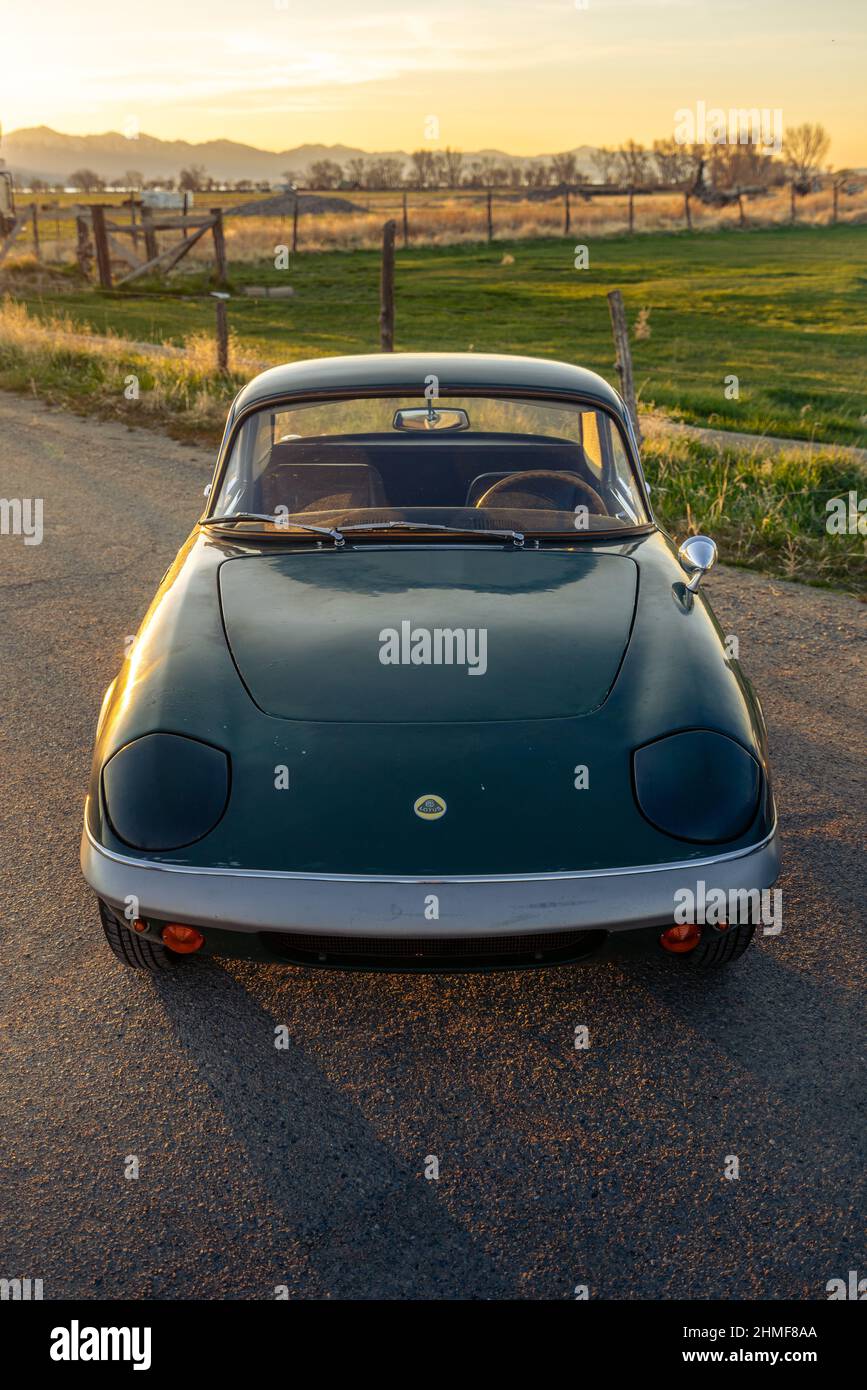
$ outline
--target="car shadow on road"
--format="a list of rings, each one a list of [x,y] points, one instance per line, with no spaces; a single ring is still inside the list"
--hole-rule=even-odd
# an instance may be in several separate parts
[[[742,1214],[704,1160],[723,1134],[739,1137],[758,1178],[746,1191],[752,1202],[801,1203],[806,1172],[811,1200],[825,1194],[808,1243],[764,1252],[780,1288],[813,1288],[819,1268],[851,1233],[863,1142],[857,1099],[864,1086],[852,1046],[852,998],[785,965],[768,939],[727,971],[699,972],[655,958],[518,973],[448,977],[366,976],[200,961],[155,982],[156,995],[189,1067],[204,1082],[247,1160],[226,1198],[259,1201],[263,1226],[245,1265],[262,1273],[262,1298],[283,1281],[293,1297],[514,1298],[528,1269],[543,1296],[560,1296],[564,1268],[593,1268],[597,1279],[619,1289],[618,1252],[651,1202],[652,1221],[702,1251],[702,1223],[712,1211],[715,1225],[696,1267],[674,1265],[675,1283],[713,1296],[716,1259],[740,1241]],[[451,1164],[462,1169],[460,1197],[423,1178],[423,1147],[412,1166],[402,1159],[407,1136],[436,1131],[447,1136]],[[692,1201],[661,1210],[652,1174],[672,1146],[702,1174]],[[582,1060],[570,1040],[575,1019],[591,1020],[595,1046]],[[274,1048],[276,1026],[288,1027],[287,1047]],[[657,1289],[665,1258],[657,1271],[642,1275]],[[781,1150],[787,1157],[785,1174],[775,1171]],[[547,1268],[556,1247],[559,1275]]]
[[[275,1029],[280,1022],[216,961],[196,961],[192,969],[154,978],[154,988],[166,1017],[197,1076],[207,1084],[220,1111],[249,1158],[249,1170],[242,1175],[247,1193],[253,1179],[265,1193],[275,1214],[277,1240],[305,1252],[302,1264],[273,1281],[288,1282],[290,1296],[369,1298],[458,1299],[483,1288],[485,1297],[509,1296],[509,1291],[469,1233],[451,1216],[420,1168],[411,1172],[378,1137],[359,1110],[330,1080],[309,1051],[290,1037],[282,1049],[275,1048]],[[261,1298],[273,1297],[273,1286],[262,1287]],[[207,990],[208,1008],[202,1009],[203,990]]]
[[[863,1049],[852,1047],[862,1009],[852,994],[834,986],[827,977],[819,980],[796,970],[775,955],[776,939],[770,938],[753,945],[742,960],[725,970],[702,972],[667,968],[667,962],[633,960],[622,967],[625,976],[635,989],[635,1004],[643,993],[675,1023],[679,1022],[749,1074],[754,1084],[754,1095],[769,1094],[801,1115],[803,1126],[814,1125],[825,1130],[827,1146],[845,1154],[864,1150],[863,1097],[866,1091]]]

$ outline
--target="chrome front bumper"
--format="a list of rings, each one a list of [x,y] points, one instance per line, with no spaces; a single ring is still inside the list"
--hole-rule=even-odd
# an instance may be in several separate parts
[[[677,892],[704,880],[709,888],[730,889],[771,888],[780,870],[776,831],[752,848],[677,864],[528,876],[418,878],[299,874],[158,864],[105,850],[85,832],[81,844],[81,866],[85,879],[97,895],[122,914],[129,898],[134,898],[139,916],[240,932],[293,931],[334,936],[437,937],[601,929],[615,933],[672,922]]]

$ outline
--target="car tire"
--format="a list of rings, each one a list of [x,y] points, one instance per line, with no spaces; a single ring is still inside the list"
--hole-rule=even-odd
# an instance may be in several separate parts
[[[156,973],[174,969],[179,961],[177,955],[161,945],[142,937],[121,922],[103,900],[98,900],[100,916],[106,940],[116,958],[128,967]]]
[[[755,928],[752,924],[738,924],[723,930],[712,928],[706,928],[697,947],[686,956],[686,961],[696,969],[711,969],[730,964],[740,958],[748,948],[754,936]]]

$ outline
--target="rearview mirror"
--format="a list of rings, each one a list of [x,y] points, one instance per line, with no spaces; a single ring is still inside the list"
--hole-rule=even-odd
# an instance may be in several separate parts
[[[435,408],[431,402],[426,408],[407,408],[396,411],[393,420],[393,429],[409,431],[467,430],[471,425],[466,411],[459,408]]]
[[[687,538],[678,550],[678,559],[684,570],[692,576],[686,587],[687,591],[693,593],[697,590],[703,577],[716,563],[718,555],[716,543],[709,537],[704,535],[695,535]]]

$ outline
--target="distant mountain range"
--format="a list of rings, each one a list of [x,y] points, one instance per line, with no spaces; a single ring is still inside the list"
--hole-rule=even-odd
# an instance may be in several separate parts
[[[279,182],[290,172],[303,177],[314,162],[327,159],[343,165],[351,158],[397,158],[409,168],[410,154],[402,150],[372,152],[340,144],[333,145],[303,144],[277,153],[225,139],[202,142],[166,141],[140,132],[134,139],[119,132],[80,136],[63,134],[44,126],[13,131],[3,136],[0,154],[21,186],[36,178],[55,184],[68,178],[74,171],[87,167],[107,181],[120,180],[127,171],[137,171],[146,179],[177,178],[181,170],[193,164],[203,166],[208,175],[218,181]],[[478,159],[495,159],[499,164],[525,166],[535,159],[551,159],[551,154],[532,157],[513,156],[499,150],[463,151],[465,168]],[[586,145],[573,150],[580,174],[592,178],[594,148]]]

